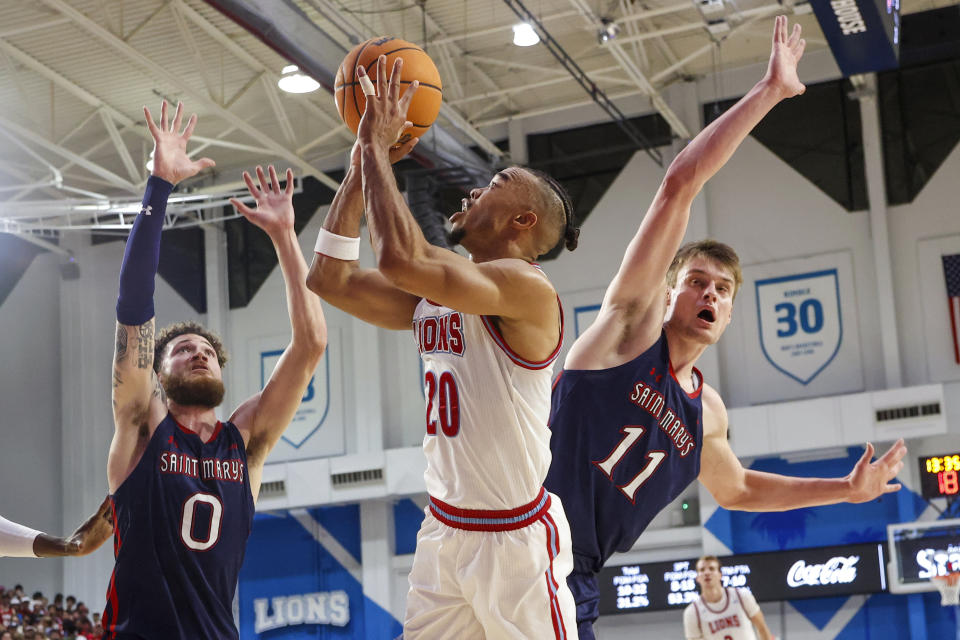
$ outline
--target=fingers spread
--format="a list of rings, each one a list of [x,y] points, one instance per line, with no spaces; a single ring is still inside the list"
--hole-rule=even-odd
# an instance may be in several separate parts
[[[280,193],[280,187],[279,183],[275,169],[273,165],[269,165],[268,169],[271,182],[271,186],[274,193]]]
[[[251,176],[248,172],[244,171],[242,175],[243,179],[247,186],[250,193],[254,198],[258,198],[260,196],[260,192],[254,183]]]
[[[171,127],[171,131],[175,132],[179,132],[182,120],[183,106],[182,101],[178,103],[173,122]]]
[[[413,97],[419,86],[419,80],[414,80],[407,88],[404,93],[399,102],[399,107],[402,114],[406,115],[411,101],[412,101]]]
[[[266,177],[261,166],[258,165],[256,168],[256,173],[262,192],[266,193],[270,191],[269,187],[267,186]]]
[[[288,168],[286,172],[286,181],[285,194],[289,196],[293,193],[294,174],[291,168]]]
[[[399,57],[394,61],[389,82],[388,97],[391,102],[396,102],[399,95],[399,89],[401,78],[401,73],[403,62],[403,58]]]
[[[155,137],[158,135],[159,131],[154,121],[151,113],[148,107],[144,104],[143,110],[147,126],[152,135]]]
[[[245,216],[250,215],[256,213],[250,209],[247,205],[240,201],[235,198],[231,198],[229,201],[241,214]]]
[[[382,55],[378,57],[377,70],[377,83],[378,95],[382,96],[386,87],[388,88],[386,70],[386,55]]]
[[[162,131],[168,131],[167,110],[167,101],[163,99],[161,107],[161,118],[160,127]]]
[[[192,114],[188,121],[187,125],[183,132],[182,136],[185,140],[189,140],[192,134],[197,122],[198,118],[196,114]]]
[[[196,165],[201,169],[211,168],[215,166],[215,161],[208,157],[203,157],[195,162],[195,166]]]

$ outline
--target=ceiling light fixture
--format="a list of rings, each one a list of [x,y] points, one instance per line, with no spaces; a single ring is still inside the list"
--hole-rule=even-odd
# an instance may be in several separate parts
[[[278,87],[282,90],[289,93],[307,93],[315,91],[321,86],[316,80],[300,72],[296,65],[289,65],[283,68],[281,77],[277,83]]]
[[[525,47],[537,44],[540,40],[539,36],[530,24],[526,23],[520,23],[513,26],[513,43],[517,46]]]
[[[612,20],[608,18],[603,18],[601,22],[601,27],[598,33],[598,39],[601,44],[605,43],[616,38],[620,31],[620,27]]]

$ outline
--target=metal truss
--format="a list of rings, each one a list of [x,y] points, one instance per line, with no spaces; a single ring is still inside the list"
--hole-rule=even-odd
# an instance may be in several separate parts
[[[533,14],[518,0],[503,0],[520,19],[536,27],[543,43],[560,63],[590,96],[592,100],[606,112],[617,125],[637,147],[642,149],[661,167],[663,163],[662,155],[644,135],[640,130],[633,125],[613,102],[577,64],[556,41]]]

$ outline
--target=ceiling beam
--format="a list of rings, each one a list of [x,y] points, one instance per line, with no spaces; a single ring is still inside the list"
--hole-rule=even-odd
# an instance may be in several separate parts
[[[184,16],[195,24],[223,47],[253,70],[270,77],[275,82],[280,76],[280,70],[272,69],[248,52],[234,40],[210,22],[194,9],[180,0],[174,0],[178,10]],[[306,96],[302,96],[303,100],[298,100],[298,104],[312,115],[320,119],[325,126],[336,127],[340,124],[340,120],[330,114]],[[347,130],[343,137],[353,140],[354,136]]]
[[[670,107],[619,43],[619,40],[612,40],[607,42],[605,47],[628,75],[650,99],[653,106],[667,122],[678,136],[684,139],[688,139],[693,136],[690,131],[679,117]],[[585,22],[593,28],[600,28],[602,19],[596,15],[585,0],[568,0],[577,9]]]
[[[222,104],[223,100],[223,95],[218,99],[214,91],[214,83],[210,75],[210,71],[196,42],[184,16],[180,9],[182,3],[173,1],[170,5],[172,14],[176,25],[181,37],[186,45],[186,47],[193,57],[195,65],[202,75],[207,91],[209,98]]]
[[[105,110],[101,109],[99,112],[103,123],[114,146],[120,159],[134,183],[138,183],[142,178],[141,171],[138,170],[112,118]]]
[[[462,40],[499,33],[507,34],[509,38],[512,38],[511,31],[514,23],[501,25],[483,29],[469,31],[457,34],[443,34],[439,37],[435,37],[429,38],[426,44],[435,45],[458,42]],[[575,16],[580,13],[575,10],[568,10],[537,18],[543,23],[559,19],[567,18]]]
[[[278,156],[294,164],[307,174],[312,175],[329,187],[335,189],[339,188],[339,183],[264,132],[250,126],[238,115],[224,108],[204,93],[184,84],[182,78],[171,72],[101,26],[63,0],[43,0],[44,3],[70,17],[75,24],[116,50],[130,61],[144,68],[156,77],[161,79],[173,86],[179,87],[199,105],[205,107],[214,114],[232,124],[236,124],[242,131],[262,144]]]
[[[718,43],[710,42],[652,76],[650,81],[658,84],[675,72],[680,70],[689,63],[710,52]],[[732,28],[725,38],[730,38],[750,28],[759,20],[770,17],[784,10],[780,5],[769,5],[742,12],[746,14],[750,11],[750,16],[745,22]]]
[[[0,115],[0,127],[8,132],[69,160],[90,172],[105,179],[123,190],[135,193],[139,191],[135,184],[96,164],[62,146],[50,141],[36,133]]]

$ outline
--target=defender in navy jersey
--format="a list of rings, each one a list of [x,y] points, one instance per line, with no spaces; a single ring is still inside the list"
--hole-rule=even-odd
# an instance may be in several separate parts
[[[575,568],[568,581],[576,600],[580,640],[593,639],[592,623],[598,616],[597,572],[615,551],[627,551],[655,515],[697,477],[725,509],[782,510],[847,501],[860,503],[901,487],[888,483],[901,468],[905,448],[901,440],[874,464],[871,444],[848,477],[837,479],[792,478],[744,469],[727,443],[727,413],[718,392],[705,383],[693,364],[709,345],[718,340],[732,318],[733,299],[742,280],[737,254],[724,244],[708,240],[678,248],[686,230],[691,203],[706,181],[718,171],[753,127],[779,101],[804,92],[796,70],[804,48],[798,25],[789,36],[785,16],[775,20],[771,55],[766,75],[747,95],[706,128],[674,159],[604,298],[598,318],[573,344],[554,388],[551,419],[553,463],[544,486],[562,499],[571,524]]]
[[[218,421],[214,412],[224,395],[221,369],[227,359],[219,338],[196,323],[177,323],[154,337],[153,292],[165,206],[173,185],[214,164],[210,159],[191,160],[185,148],[197,120],[192,116],[181,134],[182,104],[170,122],[164,101],[158,125],[145,107],[146,122],[155,141],[153,174],[148,181],[142,209],[130,232],[121,269],[113,379],[114,435],[108,459],[108,481],[112,499],[116,565],[109,585],[103,618],[104,638],[158,640],[237,639],[231,607],[250,529],[264,461],[294,415],[326,345],[326,330],[320,303],[305,287],[307,268],[294,231],[292,171],[286,171],[286,188],[281,190],[275,169],[269,166],[269,178],[257,167],[258,187],[245,171],[243,176],[258,206],[254,210],[233,199],[238,212],[267,233],[274,245],[285,283],[293,337],[263,390],[241,404],[227,422]]]

